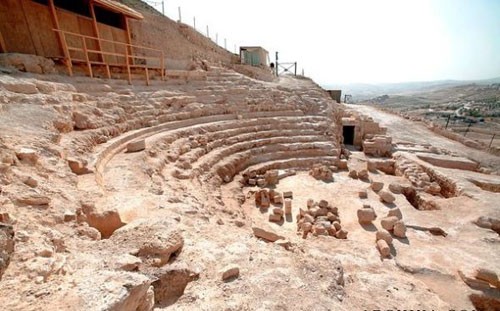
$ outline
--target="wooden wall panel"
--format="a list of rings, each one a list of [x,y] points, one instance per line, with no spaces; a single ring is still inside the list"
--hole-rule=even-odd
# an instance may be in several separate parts
[[[55,32],[53,30],[54,26],[52,22],[51,15],[48,7],[29,0],[22,0],[25,11],[26,17],[35,49],[37,55],[48,57],[59,57],[63,55],[62,50],[59,46]]]
[[[0,26],[0,32],[3,34],[6,47],[9,52],[15,52],[29,54],[37,54],[31,37],[26,19],[20,0],[1,0],[0,3]]]
[[[118,42],[127,43],[128,43],[127,34],[125,30],[113,27],[110,27],[112,31],[113,40]],[[125,53],[125,46],[121,45],[115,44],[115,51],[119,53]],[[121,57],[117,57],[117,62],[119,63],[123,63],[123,65],[126,61],[126,59]],[[130,48],[129,51],[130,53]]]
[[[80,33],[80,29],[77,15],[68,12],[57,8],[57,14],[59,21],[61,30],[67,31],[79,34]],[[83,48],[81,39],[74,36],[66,35],[66,41],[69,47],[74,47]],[[77,58],[81,60],[85,59],[84,53],[80,52],[70,52],[72,58]]]
[[[82,16],[78,16],[79,29],[79,33],[83,35],[92,36],[90,37],[95,37],[95,33],[94,33],[92,21],[90,18]],[[86,40],[87,48],[93,50],[98,50],[98,44],[97,40],[88,39]],[[94,53],[90,53],[89,57],[91,61],[98,61],[99,59],[99,55]]]
[[[113,40],[113,36],[112,27],[102,24],[98,23],[99,34],[100,34],[101,39],[109,40]],[[113,43],[107,42],[102,42],[101,47],[103,51],[116,53],[114,52],[122,52],[118,50],[115,50],[115,47]],[[111,63],[117,63],[117,57],[108,55],[106,55],[105,58],[106,62]]]

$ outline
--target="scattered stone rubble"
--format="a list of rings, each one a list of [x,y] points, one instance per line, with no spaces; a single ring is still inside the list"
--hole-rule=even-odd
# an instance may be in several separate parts
[[[325,165],[319,164],[315,164],[309,172],[309,176],[310,175],[316,179],[326,181],[333,181],[333,172],[336,171],[336,167],[329,167]]]
[[[340,218],[338,212],[338,208],[331,206],[329,202],[325,200],[320,200],[319,202],[315,202],[312,198],[307,201],[307,209],[300,208],[299,213],[297,216],[297,230],[303,232],[303,238],[307,238],[308,234],[311,233],[316,236],[320,235],[329,236],[333,236],[339,239],[346,239],[348,234],[346,230],[342,228]]]

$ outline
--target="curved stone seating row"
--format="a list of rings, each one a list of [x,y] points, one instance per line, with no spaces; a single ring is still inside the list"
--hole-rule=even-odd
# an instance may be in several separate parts
[[[179,129],[166,133],[161,137],[156,139],[149,139],[148,143],[151,147],[145,159],[148,164],[148,174],[159,173],[168,162],[174,162],[179,167],[188,169],[197,164],[193,164],[201,158],[210,158],[210,154],[218,152],[225,156],[246,148],[252,148],[252,141],[260,139],[269,139],[259,144],[266,144],[270,142],[293,142],[294,136],[297,141],[303,141],[298,137],[309,137],[307,141],[325,141],[324,131],[328,124],[323,117],[300,116],[294,117],[270,117],[264,118],[232,120],[210,124],[205,124]],[[274,137],[281,137],[281,141],[268,140]],[[207,166],[214,165],[211,161]]]

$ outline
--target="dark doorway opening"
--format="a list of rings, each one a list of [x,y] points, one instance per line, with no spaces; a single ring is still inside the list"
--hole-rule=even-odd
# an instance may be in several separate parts
[[[354,134],[355,126],[343,126],[343,139],[344,145],[353,145],[354,143]]]

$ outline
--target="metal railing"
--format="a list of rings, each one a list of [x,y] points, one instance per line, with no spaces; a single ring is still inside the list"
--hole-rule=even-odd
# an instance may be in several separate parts
[[[72,76],[74,72],[72,68],[74,63],[82,63],[86,64],[89,76],[94,77],[92,65],[98,65],[105,66],[107,78],[111,78],[111,74],[110,67],[117,67],[126,69],[129,85],[132,81],[132,69],[139,68],[144,70],[147,85],[150,83],[149,70],[160,70],[161,74],[161,79],[165,80],[165,67],[164,52],[153,48],[104,39],[56,29],[53,29],[60,37],[63,47],[65,62],[69,75]],[[104,44],[111,44],[112,48],[107,51],[102,48]],[[96,49],[91,48],[92,44],[88,42],[94,42],[98,48]],[[78,41],[81,44],[73,44]],[[118,49],[123,52],[117,52]],[[70,40],[76,38],[77,40]]]

